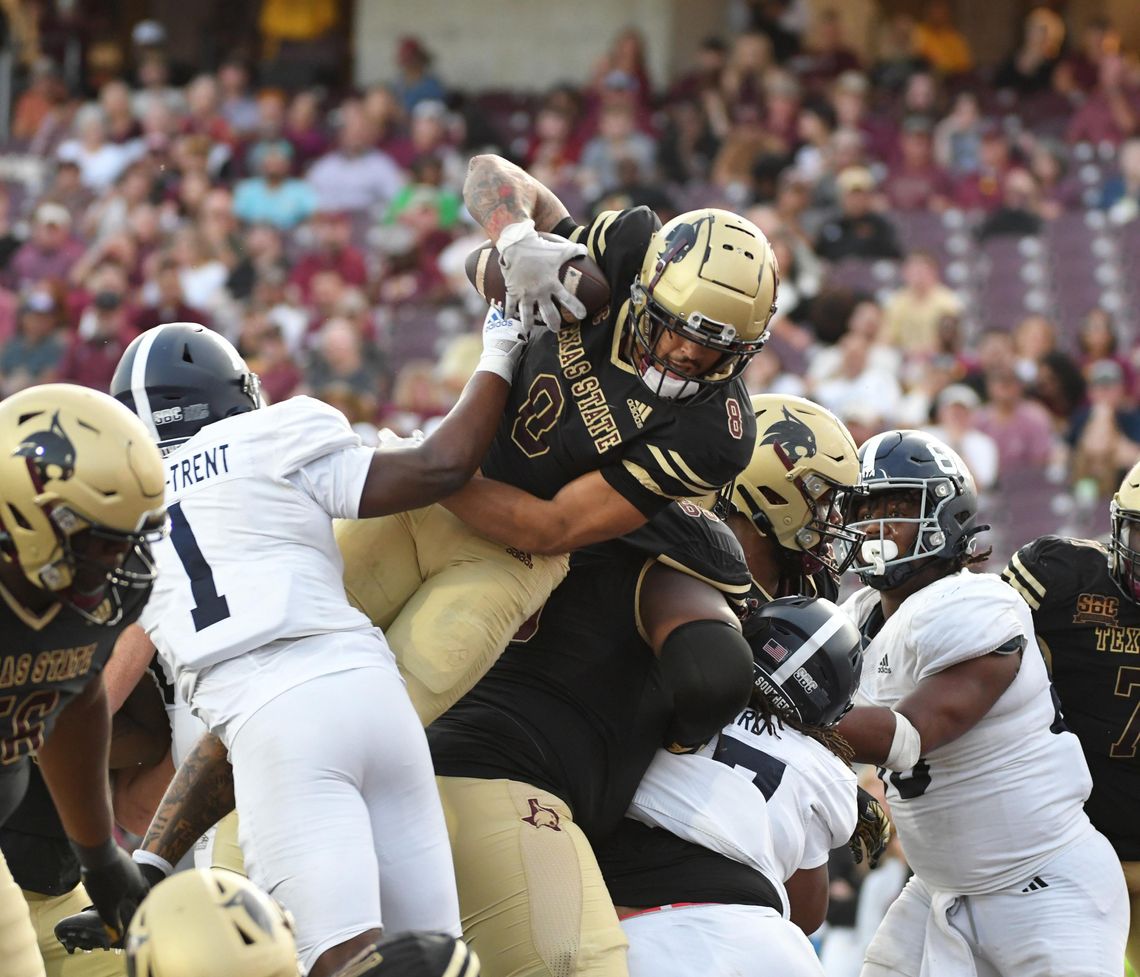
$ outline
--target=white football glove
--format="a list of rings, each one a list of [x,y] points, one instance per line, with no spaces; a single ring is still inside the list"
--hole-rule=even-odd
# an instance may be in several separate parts
[[[587,255],[585,245],[549,240],[538,235],[533,220],[528,219],[507,226],[501,233],[497,242],[506,290],[505,313],[508,319],[517,315],[528,334],[534,325],[534,305],[538,305],[541,318],[549,330],[557,332],[563,320],[556,301],[576,319],[584,319],[587,311],[582,302],[569,292],[559,279],[560,269],[567,260]]]
[[[411,435],[406,437],[399,435],[390,428],[383,428],[378,431],[378,446],[384,448],[415,447],[422,443],[425,438],[423,431],[417,429],[413,431]]]
[[[528,332],[518,319],[505,317],[497,306],[491,305],[483,323],[483,352],[476,368],[476,372],[485,371],[492,372],[506,380],[508,384],[512,382],[514,371],[526,345]]]

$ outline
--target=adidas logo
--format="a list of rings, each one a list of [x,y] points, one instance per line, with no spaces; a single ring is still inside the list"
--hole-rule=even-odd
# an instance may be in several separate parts
[[[627,399],[627,405],[630,411],[632,417],[638,429],[642,429],[653,409],[653,408],[641,402],[634,399]]]
[[[1038,876],[1035,876],[1026,887],[1021,890],[1022,893],[1025,893],[1042,889],[1047,888],[1048,884]]]
[[[888,655],[884,654],[878,663],[877,672],[879,674],[887,675],[892,674],[892,670],[888,663]]]

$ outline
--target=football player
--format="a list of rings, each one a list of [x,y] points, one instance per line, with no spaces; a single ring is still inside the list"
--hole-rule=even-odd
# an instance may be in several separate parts
[[[295,916],[302,964],[315,977],[327,975],[379,935],[381,923],[394,930],[423,929],[459,933],[458,911],[447,837],[424,736],[382,633],[345,600],[332,518],[374,517],[449,494],[471,476],[497,426],[523,337],[517,323],[491,316],[485,324],[483,357],[460,402],[429,439],[406,445],[365,449],[340,412],[306,396],[263,408],[257,379],[227,340],[197,324],[172,323],[147,331],[127,348],[112,380],[112,393],[136,412],[164,451],[171,536],[154,547],[160,574],[141,622],[191,707],[228,752],[240,818],[239,838],[251,879],[278,897]],[[327,827],[309,838],[315,822]]]
[[[641,776],[662,742],[676,750],[699,746],[737,716],[751,694],[752,652],[737,630],[737,616],[722,593],[743,598],[754,584],[740,546],[753,547],[754,521],[740,516],[729,525],[689,502],[672,505],[631,537],[573,553],[569,576],[474,689],[428,729],[451,836],[464,928],[490,974],[624,975],[625,940],[589,843],[605,838],[619,825]],[[770,480],[786,503],[776,521],[784,533],[784,510],[793,510],[803,532],[786,559],[795,577],[829,559],[827,542],[843,535],[832,528],[832,489],[856,481],[855,447],[834,417],[804,400],[766,397],[756,400],[763,429],[752,438],[754,460],[741,480],[756,480],[750,499]]]
[[[848,842],[856,827],[856,777],[849,764],[850,749],[831,729],[850,704],[862,667],[861,636],[849,619],[828,599],[809,597],[783,597],[763,605],[744,622],[755,660],[755,689],[750,705],[709,744],[691,756],[659,752],[642,780],[621,829],[597,850],[599,862],[629,942],[630,977],[731,973],[743,977],[823,977],[823,970],[807,936],[822,924],[827,905],[829,849]]]
[[[279,904],[244,877],[226,870],[201,869],[181,873],[161,883],[147,896],[131,924],[126,949],[132,977],[172,977],[175,973],[199,977],[300,977],[292,921]],[[391,936],[366,947],[339,972],[336,977],[479,977],[479,960],[461,940],[445,934],[410,933]]]
[[[986,554],[977,552],[977,497],[973,480],[961,459],[944,443],[922,432],[893,430],[874,435],[860,449],[862,496],[856,499],[854,528],[867,534],[853,563],[865,585],[843,605],[867,640],[858,704],[837,726],[860,760],[878,764],[905,856],[915,874],[887,913],[866,953],[862,976],[1049,973],[1058,977],[1107,977],[1120,974],[1128,923],[1128,903],[1123,874],[1110,844],[1092,825],[1082,807],[1092,785],[1079,742],[1064,726],[1055,708],[1028,605],[996,575],[970,571]]]
[[[1127,655],[1140,649],[1140,463],[1126,475],[1112,501],[1110,550],[1090,540],[1044,536],[1019,549],[1001,574],[1031,607],[1035,629],[1064,712],[1064,722],[1079,738],[1092,776],[1092,790],[1084,809],[1095,826],[1109,839],[1122,863],[1131,901],[1128,958],[1134,969],[1140,966],[1140,827],[1135,816],[1140,799],[1140,714],[1136,701],[1140,693],[1140,667],[1130,664]]]
[[[510,308],[529,318],[538,304],[549,328],[532,337],[515,380],[502,424],[481,467],[483,476],[445,503],[373,522],[344,524],[338,532],[349,596],[387,635],[399,659],[413,702],[426,725],[472,686],[565,574],[567,552],[632,531],[677,499],[705,496],[731,480],[748,462],[756,428],[740,373],[766,341],[778,285],[777,263],[765,236],[750,221],[721,210],[684,213],[663,227],[647,207],[602,213],[586,226],[577,226],[556,196],[520,169],[497,156],[474,157],[464,187],[465,204],[500,249]],[[611,287],[611,303],[589,323],[576,320],[585,312],[558,282],[562,263],[584,252],[599,263]],[[573,322],[563,322],[555,302],[559,297]]]
[[[78,386],[54,384],[29,388],[0,402],[0,614],[5,642],[0,657],[0,824],[12,814],[25,792],[31,759],[36,756],[63,829],[75,852],[87,892],[112,939],[118,939],[146,888],[140,873],[115,842],[107,775],[110,717],[101,673],[121,632],[142,612],[156,574],[149,550],[166,528],[162,460],[139,420],[106,395]],[[6,977],[43,977],[44,967],[26,905],[6,865],[0,857],[0,957]]]

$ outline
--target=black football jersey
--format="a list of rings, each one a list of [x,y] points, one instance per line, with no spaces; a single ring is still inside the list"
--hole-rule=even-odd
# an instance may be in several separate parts
[[[686,554],[671,566],[732,592],[747,588],[748,574],[738,543],[724,524],[714,518],[677,509],[651,524],[661,536],[653,541],[649,526],[636,546],[617,539],[572,553],[570,573],[531,622],[519,633],[485,677],[465,697],[429,727],[428,736],[437,775],[514,780],[550,791],[570,805],[575,821],[591,839],[604,836],[621,820],[646,769],[663,740],[671,714],[671,698],[664,689],[656,657],[642,636],[638,618],[638,590],[657,553]]]
[[[1140,755],[1140,606],[1125,597],[1111,577],[1108,552],[1097,543],[1046,535],[1026,545],[1015,554],[1001,576],[1023,596],[1032,610],[1037,637],[1051,665],[1052,680],[1061,705],[1064,724],[1078,736],[1093,778],[1093,789],[1085,808],[1094,825],[1109,838],[1122,860],[1140,860]]]
[[[566,218],[555,231],[584,245],[605,273],[611,289],[611,303],[590,322],[563,325],[557,335],[544,330],[530,341],[518,366],[502,422],[482,467],[483,475],[513,484],[547,500],[573,479],[599,469],[608,483],[649,518],[674,499],[704,497],[735,477],[749,461],[755,440],[755,420],[746,389],[739,379],[722,386],[712,398],[697,405],[656,396],[621,354],[631,289],[659,220],[647,207],[630,210],[604,212],[583,228]]]
[[[59,604],[40,618],[33,616],[0,586],[0,632],[5,636],[0,654],[0,765],[15,764],[34,753],[48,736],[60,711],[85,688],[92,676],[102,671],[120,633],[138,618],[149,595],[149,588],[124,591],[124,613],[119,623],[109,627],[90,623],[65,604]],[[19,798],[0,797],[0,810],[10,811]],[[0,782],[15,782],[13,777]]]

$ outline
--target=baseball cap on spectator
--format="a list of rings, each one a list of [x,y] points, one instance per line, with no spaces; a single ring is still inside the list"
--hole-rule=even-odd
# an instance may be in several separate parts
[[[70,227],[72,220],[70,212],[63,205],[49,201],[40,204],[35,211],[34,218],[35,223],[42,225],[53,225],[63,227]]]
[[[1111,385],[1123,382],[1123,369],[1117,361],[1104,359],[1095,362],[1089,367],[1088,382],[1093,385]]]
[[[166,32],[162,24],[155,20],[148,19],[136,23],[131,34],[132,42],[138,47],[154,47],[163,45],[166,40]]]
[[[836,178],[836,183],[839,189],[843,193],[858,191],[870,192],[875,186],[874,176],[868,168],[860,166],[850,166],[841,171]]]
[[[938,408],[955,404],[972,409],[977,408],[980,404],[980,399],[976,391],[966,384],[956,383],[946,386],[938,395],[936,401]]]

